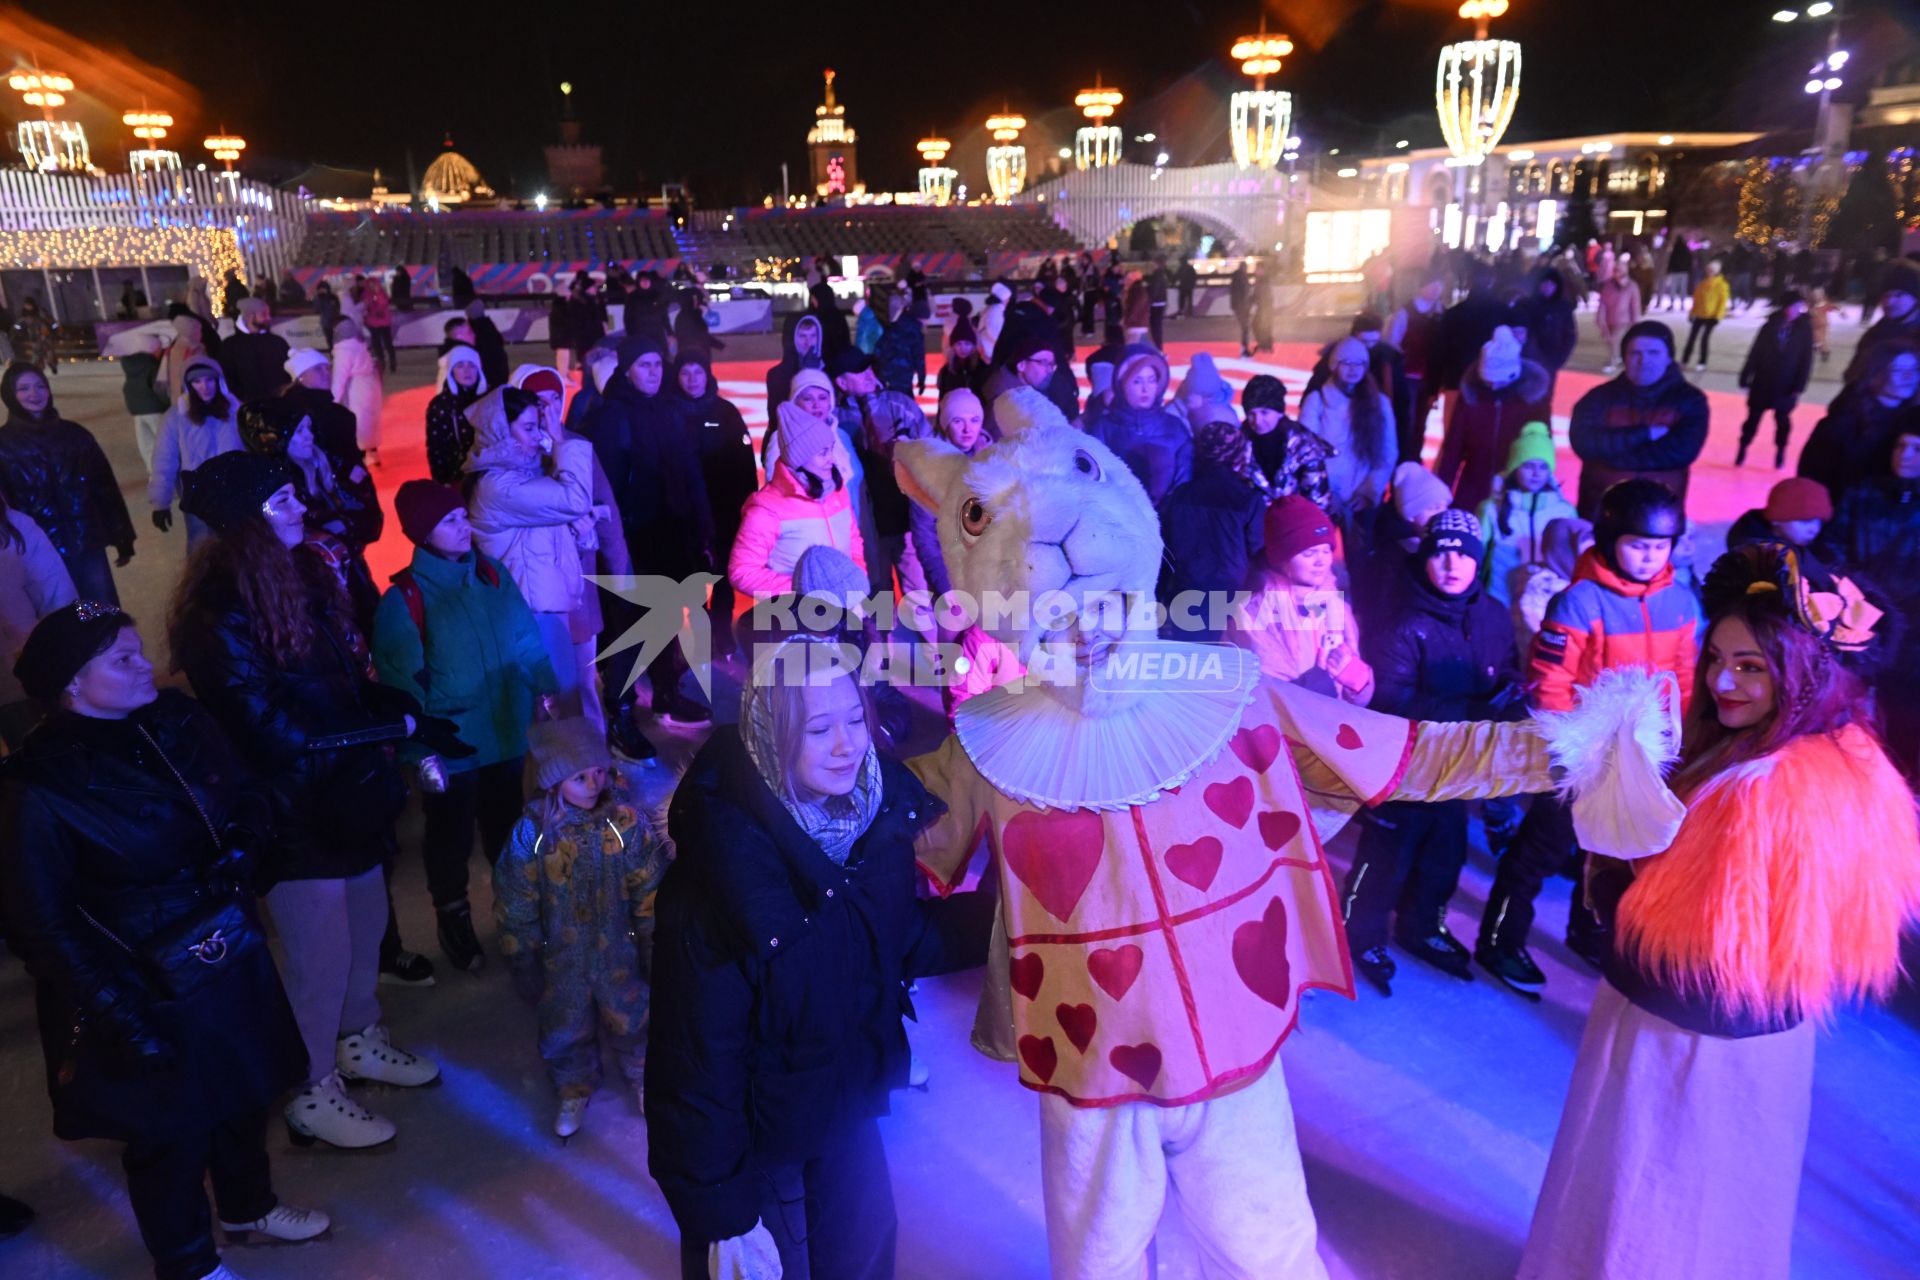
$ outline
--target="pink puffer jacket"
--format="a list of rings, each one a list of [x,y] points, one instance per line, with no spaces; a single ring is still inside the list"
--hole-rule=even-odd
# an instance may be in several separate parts
[[[864,549],[848,490],[844,483],[813,499],[799,476],[784,461],[776,463],[770,481],[743,504],[740,527],[729,559],[728,576],[736,590],[760,599],[792,592],[792,570],[801,553],[811,546],[826,544],[844,552],[865,571]]]

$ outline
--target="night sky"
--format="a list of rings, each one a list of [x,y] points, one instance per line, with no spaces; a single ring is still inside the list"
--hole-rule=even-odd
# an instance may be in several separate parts
[[[569,79],[588,140],[605,146],[611,184],[622,191],[684,178],[701,204],[742,203],[779,187],[781,161],[791,163],[795,189],[805,186],[804,134],[820,96],[820,68],[832,65],[859,140],[861,177],[876,190],[913,185],[913,140],[935,128],[957,144],[949,163],[981,185],[982,119],[1004,101],[1030,119],[1030,155],[1072,140],[1072,94],[1099,74],[1129,95],[1116,120],[1131,134],[1156,133],[1131,159],[1166,149],[1176,164],[1227,158],[1225,94],[1244,81],[1224,56],[1234,36],[1257,26],[1258,3],[897,0],[893,3],[541,3],[161,3],[131,8],[124,0],[62,0],[0,11],[0,36],[18,45],[36,22],[52,23],[106,52],[79,86],[97,160],[110,166],[124,140],[117,116],[141,95],[181,117],[188,153],[219,122],[249,138],[248,171],[283,178],[313,161],[382,169],[403,188],[409,149],[417,171],[437,154],[445,131],[500,192],[529,198],[545,184],[540,146],[556,137],[560,81]],[[1770,21],[1777,0],[1516,0],[1492,33],[1523,42],[1526,72],[1511,141],[1611,130],[1754,129],[1809,123],[1804,69],[1824,47],[1824,28]],[[1472,34],[1451,1],[1389,4],[1315,0],[1267,5],[1270,29],[1291,34],[1297,48],[1276,82],[1296,94],[1296,133],[1349,155],[1389,148],[1396,139],[1439,145],[1431,98],[1438,45]],[[1920,6],[1903,0],[1852,0],[1853,95],[1876,75],[1875,50],[1912,47]]]

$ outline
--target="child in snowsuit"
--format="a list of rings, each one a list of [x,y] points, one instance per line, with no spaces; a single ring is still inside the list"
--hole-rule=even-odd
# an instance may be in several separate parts
[[[563,1139],[577,1131],[599,1077],[601,1035],[613,1050],[638,1105],[644,1070],[654,896],[667,862],[666,846],[648,822],[629,779],[612,761],[600,729],[582,718],[535,723],[529,734],[537,789],[494,868],[495,910],[501,949],[520,996],[538,1005],[539,1050],[561,1099],[553,1130]]]
[[[1488,554],[1482,568],[1486,594],[1499,603],[1510,606],[1528,576],[1525,571],[1540,562],[1546,526],[1554,519],[1577,517],[1575,506],[1561,493],[1555,472],[1555,447],[1545,422],[1530,422],[1521,430],[1510,449],[1503,474],[1495,479],[1491,495],[1484,501],[1476,515],[1486,538]]]

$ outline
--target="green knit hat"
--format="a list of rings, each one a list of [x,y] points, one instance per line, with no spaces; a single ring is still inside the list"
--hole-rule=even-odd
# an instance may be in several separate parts
[[[1550,430],[1546,423],[1538,421],[1526,423],[1511,446],[1505,469],[1508,474],[1530,460],[1544,462],[1551,471],[1555,469],[1556,453]]]

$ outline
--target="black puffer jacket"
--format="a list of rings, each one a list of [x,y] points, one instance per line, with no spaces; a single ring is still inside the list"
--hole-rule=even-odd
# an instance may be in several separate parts
[[[1822,482],[1838,504],[1844,494],[1869,476],[1884,474],[1894,441],[1903,431],[1920,429],[1920,403],[1910,402],[1888,407],[1866,385],[1850,384],[1832,402],[1826,414],[1807,437],[1798,461],[1796,474]]]
[[[1517,720],[1526,711],[1510,610],[1490,598],[1478,584],[1460,596],[1444,596],[1426,577],[1423,560],[1416,555],[1403,559],[1401,591],[1383,626],[1361,634],[1364,656],[1374,669],[1375,691],[1370,707],[1419,721]]]
[[[913,1014],[903,981],[980,964],[984,960],[995,903],[982,893],[916,900],[913,837],[934,819],[940,806],[902,765],[883,761],[883,802],[872,824],[839,867],[803,832],[757,772],[735,728],[722,728],[698,754],[672,798],[668,824],[678,852],[659,889],[652,969],[653,1002],[645,1088],[649,1164],[687,1241],[712,1241],[746,1233],[760,1215],[762,1165],[806,1159],[836,1125],[887,1112],[889,1090],[905,1084],[910,1057],[900,1019]]]
[[[237,592],[228,587],[193,602],[173,654],[198,696],[254,768],[270,783],[276,837],[256,880],[260,890],[285,880],[350,878],[380,864],[387,834],[405,802],[405,786],[386,746],[407,736],[403,716],[420,711],[411,699],[368,679],[366,663],[313,606],[315,636],[305,661],[283,668],[258,641]]]
[[[1263,520],[1267,505],[1265,495],[1227,466],[1198,460],[1193,477],[1170,491],[1160,508],[1160,519],[1166,555],[1160,579],[1161,602],[1169,604],[1181,592],[1233,592],[1246,587],[1254,564],[1264,546]],[[1176,628],[1178,639],[1217,638],[1217,631],[1199,635]]]
[[[695,400],[673,388],[671,400],[696,448],[716,533],[717,563],[723,563],[739,526],[742,505],[759,487],[754,450],[744,420],[737,407],[714,392],[711,369],[708,365],[709,393]]]
[[[623,372],[614,374],[588,433],[618,503],[635,573],[680,578],[715,567],[715,524],[693,431],[664,391],[646,397]]]
[[[1858,483],[1841,497],[1833,518],[1814,545],[1823,563],[1864,575],[1890,596],[1908,618],[1909,626],[1920,619],[1920,484],[1902,480],[1884,474],[1874,479]]]
[[[364,456],[357,443],[357,421],[353,411],[338,403],[329,390],[307,387],[294,382],[282,395],[312,420],[315,442],[328,457],[337,476],[344,482],[351,472],[362,464]]]
[[[289,384],[290,378],[284,367],[290,353],[287,341],[276,334],[238,331],[222,342],[218,358],[230,386],[242,403],[278,396]]]
[[[40,525],[64,560],[109,547],[131,551],[136,537],[125,501],[108,461],[93,435],[79,424],[60,418],[50,404],[43,419],[32,419],[14,400],[11,378],[6,382],[4,399],[10,416],[0,430],[0,488],[10,506],[27,514]]]
[[[162,691],[157,701],[120,721],[58,713],[34,730],[20,752],[0,763],[0,832],[10,939],[37,981],[36,1004],[57,1136],[163,1142],[205,1134],[226,1118],[264,1107],[304,1074],[306,1056],[272,960],[264,948],[186,1000],[157,1002],[129,957],[80,914],[83,910],[132,948],[200,908],[204,895],[233,891],[221,863],[227,849],[259,847],[271,817],[264,791],[248,782],[233,749],[209,715],[181,692]],[[204,823],[167,764],[184,776],[208,821]],[[141,735],[142,728],[157,742],[163,761]]]

